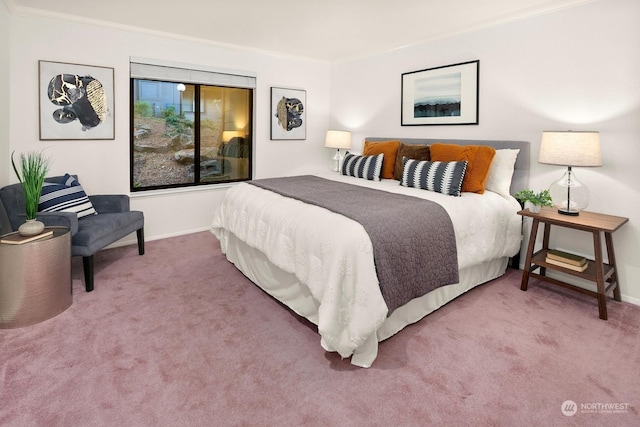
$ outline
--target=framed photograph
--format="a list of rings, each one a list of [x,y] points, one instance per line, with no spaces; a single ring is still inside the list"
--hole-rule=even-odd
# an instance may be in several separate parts
[[[271,87],[271,140],[302,140],[306,139],[306,90]]]
[[[39,128],[40,140],[113,140],[115,132],[114,119],[114,69],[110,68],[68,63],[45,61],[40,60],[39,65],[39,113],[40,117]]]
[[[419,125],[462,125],[479,124],[479,60],[468,62],[444,66],[406,73],[402,74],[401,126]]]

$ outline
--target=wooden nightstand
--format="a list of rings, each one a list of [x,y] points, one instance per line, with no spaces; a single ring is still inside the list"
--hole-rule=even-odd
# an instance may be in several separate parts
[[[621,301],[620,289],[617,276],[617,271],[612,238],[612,233],[628,222],[628,218],[583,211],[577,216],[560,215],[555,208],[542,208],[541,213],[533,213],[526,209],[517,213],[533,219],[522,279],[521,290],[526,291],[530,277],[580,292],[598,299],[599,313],[600,319],[607,320],[606,294],[613,289],[613,296],[616,301]],[[593,233],[594,251],[594,260],[589,260],[589,266],[583,273],[545,262],[547,252],[549,248],[549,240],[551,225],[589,232]],[[595,282],[597,286],[597,293],[589,290],[545,276],[548,269],[572,275]],[[540,222],[544,224],[544,232],[542,249],[534,253],[536,238]],[[601,238],[604,232],[608,263],[604,263]],[[539,273],[534,273],[535,269],[539,269]]]

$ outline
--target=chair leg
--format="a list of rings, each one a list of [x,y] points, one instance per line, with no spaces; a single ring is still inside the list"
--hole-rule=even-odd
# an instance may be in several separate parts
[[[85,280],[85,284],[86,292],[90,292],[94,290],[94,271],[93,256],[87,256],[83,258],[83,263]]]
[[[137,235],[137,239],[138,245],[139,255],[144,255],[145,251],[144,246],[145,242],[144,241],[144,229],[142,228],[136,231]]]

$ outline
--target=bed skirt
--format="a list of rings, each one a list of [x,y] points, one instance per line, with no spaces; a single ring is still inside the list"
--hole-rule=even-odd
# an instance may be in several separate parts
[[[426,295],[415,299],[393,311],[380,328],[359,347],[355,350],[351,358],[351,364],[362,367],[370,367],[378,354],[378,343],[392,336],[408,325],[416,322],[437,309],[476,286],[501,276],[507,269],[508,257],[496,259],[462,269],[459,274],[459,283],[438,288]],[[284,271],[270,262],[265,254],[241,241],[232,233],[228,233],[227,257],[244,275],[270,295],[285,304],[296,313],[317,325],[318,321],[318,304],[306,287],[292,274]]]

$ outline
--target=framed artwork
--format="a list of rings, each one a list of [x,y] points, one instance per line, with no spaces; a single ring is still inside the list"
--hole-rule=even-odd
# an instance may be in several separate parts
[[[401,126],[421,125],[462,125],[479,124],[479,60],[468,62],[444,66],[406,73],[402,74]]]
[[[68,63],[45,61],[40,60],[39,65],[39,132],[40,140],[114,140],[114,69],[110,68]]]
[[[306,139],[306,91],[297,89],[291,89],[271,87],[271,140],[302,140]]]

